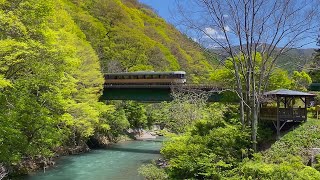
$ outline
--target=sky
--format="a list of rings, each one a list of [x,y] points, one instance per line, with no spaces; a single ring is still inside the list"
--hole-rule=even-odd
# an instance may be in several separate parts
[[[154,9],[157,13],[159,15],[163,18],[168,22],[172,22],[170,20],[172,17],[170,13],[170,7],[172,7],[174,3],[174,0],[138,0],[141,2],[147,5],[148,5]]]
[[[154,9],[157,14],[168,22],[174,25],[175,25],[173,18],[172,12],[176,11],[175,10],[174,8],[175,4],[175,0],[139,0],[140,2],[145,4],[149,6]],[[217,37],[218,38],[221,34],[210,27],[206,27],[205,30],[207,32],[211,35],[213,35]],[[315,42],[312,43],[307,45],[302,48],[319,48],[319,46],[317,46]],[[187,34],[190,37],[196,41],[198,40],[193,35],[193,33],[189,31]],[[306,42],[308,43],[311,41],[315,41],[314,38],[306,40],[303,42],[300,43],[306,44]],[[176,27],[185,33],[188,31],[185,29],[181,29],[180,25],[179,27]],[[198,7],[193,7],[196,8]]]

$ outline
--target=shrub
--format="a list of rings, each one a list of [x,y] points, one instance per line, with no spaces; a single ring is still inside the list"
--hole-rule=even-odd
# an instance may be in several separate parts
[[[150,180],[164,180],[168,179],[168,176],[164,170],[165,169],[158,168],[156,165],[152,164],[145,164],[147,165],[142,165],[138,170],[140,175],[144,176],[145,179]]]

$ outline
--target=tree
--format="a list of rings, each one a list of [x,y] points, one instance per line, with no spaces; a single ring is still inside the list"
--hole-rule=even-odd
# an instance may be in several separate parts
[[[198,91],[193,89],[178,88],[172,89],[171,97],[172,96],[174,101],[170,102],[169,112],[170,118],[172,122],[170,124],[170,129],[176,132],[181,133],[185,132],[187,127],[193,123],[194,121],[202,119],[206,116],[205,109],[207,100],[209,96],[209,93],[205,92]]]
[[[98,57],[89,43],[85,41],[85,36],[66,11],[62,8],[56,8],[63,6],[64,1],[27,0],[23,1],[5,1],[0,4],[0,39],[1,48],[0,53],[0,121],[1,126],[0,133],[0,161],[6,165],[19,162],[22,157],[32,157],[36,155],[47,156],[53,156],[52,150],[61,145],[66,145],[68,141],[74,143],[69,145],[76,145],[92,135],[100,122],[102,113],[109,110],[108,106],[98,102],[99,92],[102,88],[103,80]]]
[[[116,141],[119,136],[123,134],[125,130],[126,130],[130,127],[130,123],[129,123],[124,110],[121,107],[117,106],[113,111],[109,111],[105,113],[104,114],[103,118],[104,116],[105,123],[103,123],[109,126],[109,127],[106,134],[108,134],[110,140],[115,141]],[[102,131],[102,133],[106,133],[104,132]]]
[[[162,128],[166,127],[168,128],[172,127],[170,125],[171,120],[170,111],[170,107],[171,103],[166,102],[162,102],[160,103],[154,103],[147,106],[146,105],[147,113],[148,126],[150,129],[152,125],[157,124]]]
[[[299,90],[302,91],[307,91],[307,89],[311,83],[312,82],[311,78],[306,72],[302,71],[303,72],[294,71],[293,74],[293,89]]]
[[[303,44],[303,40],[311,34],[314,30],[318,28],[317,16],[319,11],[319,7],[316,0],[303,1],[293,0],[273,0],[269,1],[261,0],[245,0],[241,1],[237,0],[191,0],[186,8],[177,0],[180,17],[180,23],[197,32],[202,38],[203,43],[207,43],[207,47],[218,47],[229,56],[232,63],[232,69],[230,69],[235,79],[235,89],[240,99],[240,108],[241,120],[243,124],[250,124],[253,149],[256,149],[258,114],[262,95],[268,88],[270,77],[277,64],[278,57],[293,48],[299,47]],[[258,61],[255,55],[260,51],[262,60],[259,64],[259,69],[256,69]],[[237,60],[243,58],[242,62]],[[240,80],[242,76],[244,81]]]
[[[241,126],[238,121],[230,123],[225,121],[226,117],[224,116],[227,110],[226,106],[216,106],[219,104],[213,104],[205,110],[212,116],[204,116],[203,119],[198,119],[197,121],[191,122],[189,127],[184,134],[174,136],[164,143],[164,147],[161,149],[161,153],[168,161],[167,171],[171,179],[222,179],[222,177],[227,178],[229,172],[238,166],[238,165],[246,155],[246,150],[249,144],[249,135],[248,131],[243,131]]]
[[[312,82],[316,83],[320,82],[320,49],[316,49],[315,52],[314,58],[313,59],[310,64],[309,64],[307,68],[309,71],[308,73],[312,79]],[[320,46],[320,34],[317,39],[317,45]]]
[[[147,126],[147,121],[146,110],[143,104],[137,102],[131,101],[127,101],[129,102],[124,102],[123,107],[124,110],[127,118],[130,124],[131,129],[132,128],[136,128],[138,129],[143,128]]]

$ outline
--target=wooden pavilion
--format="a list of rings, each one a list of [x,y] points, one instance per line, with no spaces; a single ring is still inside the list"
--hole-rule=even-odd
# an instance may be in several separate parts
[[[284,125],[288,122],[303,122],[307,121],[307,108],[311,100],[317,95],[303,92],[284,89],[277,90],[271,91],[264,93],[263,103],[261,103],[260,112],[260,120],[268,120],[272,121],[277,131],[277,138],[281,137],[280,136],[280,132]]]

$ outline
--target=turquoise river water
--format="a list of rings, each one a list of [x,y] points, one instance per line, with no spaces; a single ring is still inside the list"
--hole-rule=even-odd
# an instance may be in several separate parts
[[[92,150],[91,152],[77,155],[62,157],[58,160],[55,167],[46,170],[46,172],[38,172],[23,178],[23,180],[140,180],[144,179],[138,174],[138,169],[142,164],[150,162],[160,157],[159,151],[162,145],[162,139],[154,139],[156,140],[140,141],[130,141],[117,144],[106,149]]]

